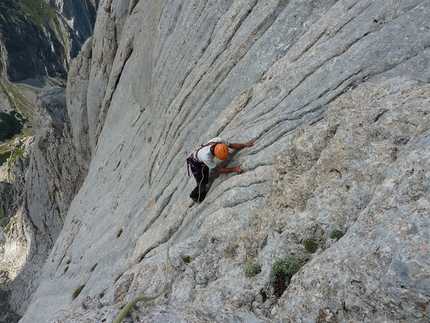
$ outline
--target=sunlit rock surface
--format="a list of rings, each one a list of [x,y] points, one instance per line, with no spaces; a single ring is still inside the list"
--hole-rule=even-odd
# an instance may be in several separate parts
[[[21,302],[31,299],[17,291],[12,305],[24,315],[21,322],[111,322],[128,300],[139,294],[155,294],[163,284],[166,249],[170,246],[168,285],[159,299],[137,305],[126,320],[130,322],[178,322],[225,321],[248,322],[424,321],[429,317],[428,184],[428,147],[430,8],[428,1],[170,1],[105,1],[100,4],[94,33],[72,65],[68,83],[67,107],[73,143],[76,171],[89,170],[82,187],[75,196],[45,266],[39,284],[26,311]],[[185,158],[194,149],[217,134],[235,143],[256,138],[255,146],[232,154],[229,165],[244,164],[245,174],[217,176],[205,201],[197,207],[187,196],[194,186],[194,179],[186,175]],[[310,260],[294,277],[282,297],[275,297],[269,279],[271,267],[277,258],[293,253],[305,255]],[[250,260],[260,263],[262,272],[249,278],[243,272]],[[317,252],[308,254],[301,241],[312,236],[318,244]],[[338,241],[329,238],[332,229],[342,230],[346,235]]]

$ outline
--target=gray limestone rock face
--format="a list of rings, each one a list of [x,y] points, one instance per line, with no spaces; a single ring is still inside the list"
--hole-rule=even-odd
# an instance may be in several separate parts
[[[49,186],[29,209],[43,215],[46,208],[52,211],[35,225],[43,228],[44,223],[55,232],[48,240],[41,232],[40,261],[51,250],[31,296],[17,289],[11,305],[24,315],[21,322],[112,322],[123,306],[138,294],[154,295],[163,284],[166,250],[170,246],[167,287],[157,300],[135,306],[126,320],[135,322],[206,321],[263,322],[424,321],[428,318],[429,271],[428,236],[428,149],[430,6],[427,1],[326,0],[322,1],[113,1],[101,2],[93,35],[73,64],[68,82],[67,101],[70,123],[62,131],[73,134],[43,147],[72,153],[68,162],[49,164],[52,168],[77,166],[70,174],[87,174],[81,188],[68,207],[64,200],[75,195],[63,182],[60,186]],[[204,203],[194,206],[188,195],[196,183],[186,173],[185,158],[195,149],[217,134],[234,143],[256,139],[255,146],[231,153],[227,166],[242,164],[246,173],[216,175]],[[270,282],[270,270],[277,259],[289,254],[302,255],[309,261],[292,278],[289,287],[277,298]],[[302,243],[312,237],[318,245],[316,253],[308,253]],[[250,277],[244,271],[251,262],[259,265],[262,272]],[[338,241],[329,238],[334,228],[347,233]],[[51,208],[58,199],[63,207],[59,218]],[[34,177],[33,184],[45,182],[49,176]],[[20,287],[31,279],[29,275],[21,277]]]
[[[286,291],[271,313],[274,321],[333,322],[397,322],[404,321],[425,322],[429,315],[428,302],[430,292],[429,277],[430,269],[428,245],[429,231],[429,155],[429,121],[430,86],[412,79],[394,78],[364,85],[343,95],[331,105],[319,124],[294,134],[287,148],[275,157],[275,166],[277,170],[267,202],[270,207],[271,224],[263,224],[275,230],[277,222],[282,223],[280,235],[269,239],[267,249],[273,250],[281,242],[288,248],[295,244],[299,246],[304,239],[312,237],[318,242],[319,249]],[[337,229],[347,234],[337,242],[330,238],[330,233]]]
[[[9,166],[7,180],[9,184],[1,182],[1,201],[14,201],[8,205],[2,205],[6,225],[1,229],[2,245],[2,252],[0,262],[1,270],[8,273],[8,279],[4,282],[11,291],[11,303],[15,305],[14,310],[21,313],[28,305],[31,296],[38,284],[43,265],[62,227],[69,206],[76,192],[82,184],[85,170],[79,167],[71,140],[70,124],[66,108],[65,89],[55,88],[42,92],[39,98],[38,125],[38,132],[35,138],[31,137],[23,142],[19,142],[8,161]]]

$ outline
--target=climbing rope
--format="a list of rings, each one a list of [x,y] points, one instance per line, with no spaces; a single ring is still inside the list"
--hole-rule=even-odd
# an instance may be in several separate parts
[[[169,246],[166,251],[166,259],[165,272],[164,283],[162,287],[158,293],[150,296],[146,295],[139,295],[130,300],[117,316],[113,323],[121,323],[125,317],[135,304],[142,301],[148,301],[157,299],[164,291],[166,287],[167,283],[168,273],[168,266]],[[202,178],[198,185],[198,196],[197,200],[199,205],[201,194],[201,185],[204,179],[204,173],[202,168]],[[194,215],[192,225],[185,239],[188,238],[194,226],[196,217]],[[195,211],[197,211],[198,204]]]
[[[164,283],[162,287],[158,293],[154,295],[139,295],[130,300],[117,316],[113,323],[121,323],[125,317],[131,309],[135,304],[141,301],[147,301],[154,300],[160,296],[164,291],[166,287],[167,283],[168,273],[168,266],[169,246],[166,251],[166,259],[165,272]]]

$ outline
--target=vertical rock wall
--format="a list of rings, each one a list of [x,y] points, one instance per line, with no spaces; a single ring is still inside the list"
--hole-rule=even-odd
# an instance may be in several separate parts
[[[365,322],[415,319],[424,322],[428,310],[426,277],[428,270],[426,243],[427,169],[408,166],[417,163],[425,165],[426,137],[428,85],[421,84],[429,81],[430,7],[427,1],[328,0],[324,1],[104,1],[100,5],[94,35],[74,63],[68,85],[68,107],[75,144],[88,165],[88,174],[70,208],[22,322],[57,322],[112,321],[122,306],[138,293],[154,294],[163,283],[166,247],[170,246],[169,280],[164,294],[155,301],[141,305],[131,313],[131,321],[219,321],[259,322],[279,321],[330,322],[359,319]],[[217,134],[237,143],[256,138],[256,146],[232,154],[229,165],[243,164],[246,174],[215,177],[206,201],[196,208],[187,195],[195,184],[186,174],[184,159],[195,148]],[[312,236],[320,247],[316,254],[305,255],[310,259],[281,296],[275,295],[269,282],[271,267],[277,258],[293,253],[306,253],[301,241]],[[416,185],[421,211],[414,210],[411,200],[396,206],[406,211],[393,211],[405,185]],[[251,278],[243,273],[250,260],[260,263],[262,272]],[[337,243],[326,237],[335,226],[348,234]],[[384,272],[392,279],[375,284]],[[402,309],[402,291],[409,296]],[[373,141],[368,146],[366,134],[369,130]],[[399,186],[391,186],[397,176]]]
[[[4,252],[1,259],[1,268],[9,275],[5,281],[11,290],[11,302],[17,305],[15,309],[20,312],[27,307],[31,296],[38,284],[41,271],[45,261],[62,228],[67,211],[73,197],[82,184],[86,169],[80,167],[76,160],[74,149],[71,139],[69,120],[65,104],[65,89],[52,89],[41,93],[40,100],[40,109],[38,113],[38,132],[35,138],[30,138],[28,143],[20,144],[9,159],[10,183],[7,192],[13,198],[2,196],[2,200],[12,200],[13,204],[4,211],[9,220],[3,232],[5,236]]]

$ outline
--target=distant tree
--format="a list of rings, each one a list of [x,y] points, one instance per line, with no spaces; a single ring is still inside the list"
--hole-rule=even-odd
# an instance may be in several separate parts
[[[22,123],[16,117],[16,112],[13,112],[9,114],[8,113],[0,112],[0,141],[11,138],[22,131]]]

